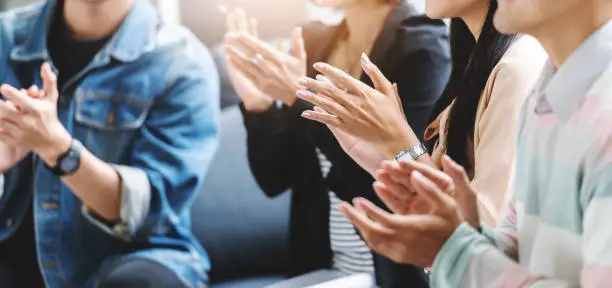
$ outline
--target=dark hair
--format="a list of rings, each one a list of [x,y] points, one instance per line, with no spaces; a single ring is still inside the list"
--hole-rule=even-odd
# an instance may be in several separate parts
[[[493,27],[493,17],[497,7],[497,0],[492,0],[483,26],[477,42],[462,19],[456,18],[451,20],[450,33],[451,50],[453,66],[449,82],[433,110],[432,121],[450,104],[455,101],[451,109],[447,124],[448,129],[446,141],[447,153],[451,158],[468,170],[472,168],[469,162],[467,152],[468,140],[473,138],[477,109],[483,90],[492,71],[516,37],[512,35],[503,35]],[[427,142],[428,148],[432,148],[437,138]]]

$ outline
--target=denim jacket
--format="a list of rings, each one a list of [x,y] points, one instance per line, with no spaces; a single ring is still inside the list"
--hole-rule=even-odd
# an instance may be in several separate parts
[[[207,280],[206,272],[210,265],[208,256],[190,231],[190,208],[214,154],[218,142],[219,82],[215,66],[208,50],[187,29],[163,23],[148,0],[137,0],[119,29],[85,69],[61,87],[58,108],[59,119],[74,138],[80,140],[91,153],[115,167],[122,180],[121,223],[113,226],[98,220],[62,182],[35,155],[25,160],[34,162],[34,168],[23,161],[0,176],[2,195],[0,199],[0,240],[10,237],[17,229],[33,196],[35,230],[39,265],[48,287],[93,287],[110,267],[137,257],[160,262],[176,272],[188,287],[196,287]],[[0,81],[22,89],[33,84],[42,87],[39,71],[43,62],[51,62],[47,48],[47,36],[56,2],[50,1],[0,14]]]

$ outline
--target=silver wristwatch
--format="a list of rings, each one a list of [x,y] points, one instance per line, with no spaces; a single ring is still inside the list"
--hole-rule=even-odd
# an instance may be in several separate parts
[[[423,155],[427,153],[428,153],[426,148],[422,143],[418,143],[420,144],[414,146],[411,148],[407,150],[401,151],[394,159],[395,161],[406,160],[416,160]]]

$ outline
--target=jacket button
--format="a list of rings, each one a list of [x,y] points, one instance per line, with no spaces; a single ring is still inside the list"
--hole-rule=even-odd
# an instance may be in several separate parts
[[[42,202],[44,203],[41,203],[41,208],[44,210],[57,210],[59,207],[57,203],[46,202]]]
[[[5,224],[7,228],[12,226],[13,224],[13,220],[10,218],[6,220]]]
[[[57,267],[56,263],[50,262],[44,262],[43,265],[44,268],[47,269],[56,269]]]
[[[115,118],[114,115],[114,111],[110,111],[107,117],[107,120],[108,124],[113,124],[115,119],[113,118]]]

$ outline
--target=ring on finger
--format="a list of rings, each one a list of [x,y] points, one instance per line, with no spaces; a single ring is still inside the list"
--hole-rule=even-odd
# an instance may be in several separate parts
[[[253,64],[258,65],[264,60],[263,56],[261,54],[257,53],[251,60]]]

